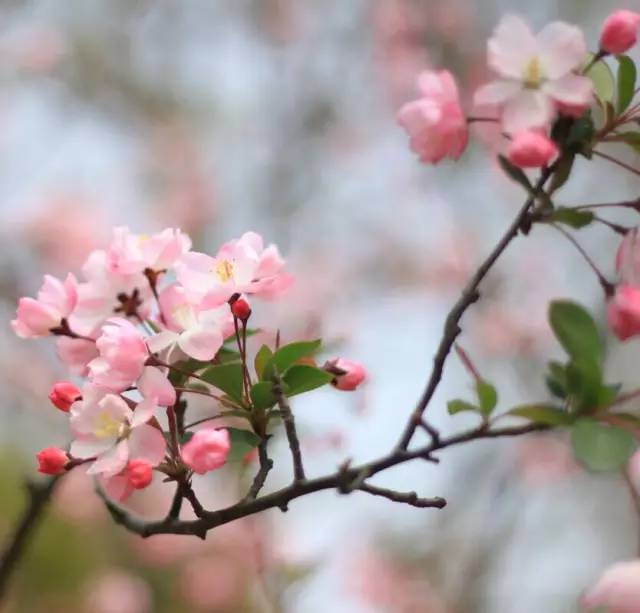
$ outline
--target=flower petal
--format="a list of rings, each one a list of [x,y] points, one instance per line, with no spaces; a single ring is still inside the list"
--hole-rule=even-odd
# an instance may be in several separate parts
[[[154,415],[158,405],[157,400],[155,397],[144,398],[142,402],[138,403],[130,421],[131,427],[136,428],[149,421]]]
[[[130,457],[136,459],[143,459],[156,467],[164,458],[166,450],[166,442],[161,432],[155,428],[146,424],[143,424],[133,430],[129,438],[129,449]]]
[[[85,459],[97,456],[105,452],[115,443],[115,439],[105,438],[101,439],[89,437],[76,439],[71,443],[70,450],[70,454],[75,458]]]
[[[178,343],[180,347],[187,355],[198,360],[209,360],[213,358],[221,346],[224,340],[221,333],[220,329],[208,328],[204,326],[196,326],[181,333]]]
[[[562,22],[554,22],[547,25],[538,35],[539,54],[542,70],[546,78],[553,80],[561,77],[580,67],[586,61],[588,50],[583,33],[578,27]]]
[[[523,90],[518,96],[509,101],[505,106],[503,113],[503,127],[506,132],[512,134],[532,128],[541,128],[546,126],[552,118],[553,112],[553,104],[546,94],[538,90]]]
[[[538,43],[526,22],[514,15],[506,15],[499,23],[492,38],[488,41],[488,62],[491,68],[502,76],[521,79],[529,62],[537,53]]]
[[[498,80],[489,83],[479,88],[474,95],[474,105],[497,105],[505,103],[509,99],[517,96],[522,89],[521,85],[518,81]]]
[[[112,476],[122,471],[125,467],[129,458],[129,446],[127,441],[123,440],[115,446],[100,456],[87,470],[87,474],[103,474],[107,476]]]
[[[543,91],[554,99],[567,105],[586,106],[591,103],[593,94],[593,87],[590,79],[579,75],[568,74],[559,79],[548,81],[543,85]]]
[[[174,388],[165,374],[158,368],[149,366],[144,368],[142,376],[137,380],[137,387],[144,398],[155,399],[155,403],[161,406],[169,406],[174,404],[176,400],[176,393]]]

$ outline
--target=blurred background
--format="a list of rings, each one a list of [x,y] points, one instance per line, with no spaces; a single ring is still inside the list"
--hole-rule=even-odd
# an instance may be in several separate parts
[[[394,120],[397,109],[414,95],[414,79],[421,69],[446,67],[456,74],[468,103],[472,89],[487,78],[485,42],[502,13],[519,12],[537,28],[558,17],[582,26],[593,48],[601,22],[612,9],[634,4],[601,0],[278,0],[126,0],[67,2],[6,0],[0,4],[0,272],[0,379],[3,391],[0,461],[0,537],[8,533],[24,501],[24,478],[35,474],[33,453],[44,446],[67,442],[67,419],[51,408],[45,396],[54,381],[67,376],[48,342],[20,342],[9,329],[17,297],[35,293],[43,274],[78,270],[89,250],[104,244],[116,224],[147,234],[172,225],[192,234],[197,249],[214,253],[220,243],[252,228],[279,245],[298,281],[288,300],[254,309],[255,324],[281,328],[284,340],[322,335],[335,353],[364,362],[371,375],[366,389],[350,394],[321,391],[294,404],[310,474],[331,471],[348,456],[359,462],[384,453],[395,441],[426,380],[445,314],[471,272],[503,231],[523,198],[520,190],[501,175],[490,155],[494,136],[477,132],[463,161],[434,169],[421,166],[408,150],[407,139]],[[13,613],[289,612],[306,613],[566,613],[577,611],[580,593],[613,561],[637,556],[639,521],[621,477],[590,475],[574,463],[565,437],[541,434],[517,440],[478,442],[442,453],[440,466],[405,465],[380,477],[375,483],[448,498],[445,510],[420,510],[357,494],[345,499],[330,491],[294,502],[286,515],[275,510],[214,530],[204,542],[187,537],[135,538],[111,523],[94,494],[91,481],[78,470],[66,477],[15,576],[6,609]],[[515,242],[484,286],[483,300],[465,317],[461,343],[500,392],[500,407],[547,398],[542,376],[545,360],[561,355],[545,323],[549,298],[574,296],[603,316],[602,291],[582,260],[549,229],[536,227],[529,238]],[[603,162],[582,163],[557,198],[564,205],[637,197],[637,178]],[[473,417],[446,415],[446,399],[471,394],[470,380],[454,356],[428,416],[445,433],[475,425]],[[196,484],[210,509],[230,503],[245,487],[254,467],[235,465]],[[577,234],[609,276],[618,238],[602,225]],[[638,387],[637,346],[611,347],[609,377]],[[143,515],[163,514],[171,494],[160,486],[133,496],[132,505]],[[281,461],[269,478],[267,489],[283,486],[289,479],[289,462]],[[633,226],[635,213],[610,219]],[[286,459],[284,442],[276,441],[276,456]],[[615,154],[633,164],[635,160],[622,149]]]

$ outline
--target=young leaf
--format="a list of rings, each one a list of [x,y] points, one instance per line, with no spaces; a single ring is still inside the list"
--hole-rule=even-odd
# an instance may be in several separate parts
[[[593,212],[561,207],[557,207],[547,219],[552,222],[562,223],[576,229],[579,229],[588,225],[593,221],[594,217]]]
[[[266,379],[272,375],[274,369],[279,373],[283,373],[297,361],[314,353],[321,346],[321,339],[311,341],[304,341],[291,343],[284,346],[277,350],[263,368],[263,377]]]
[[[556,361],[552,361],[548,363],[549,370],[546,376],[546,383],[550,393],[559,398],[564,399],[566,398],[568,392],[567,385],[567,378],[565,366]]]
[[[487,416],[491,414],[497,404],[498,396],[496,389],[492,384],[480,378],[476,383],[476,392],[478,397],[480,409],[483,415]]]
[[[568,425],[572,423],[574,418],[563,409],[542,403],[538,404],[533,404],[517,406],[509,411],[507,414],[525,418],[535,423],[552,426],[557,426]]]
[[[567,380],[567,387],[572,403],[572,408],[580,413],[589,412],[597,408],[600,404],[599,400],[601,395],[602,385],[602,372],[600,366],[593,358],[583,355],[582,357],[576,358],[569,363],[566,368]]]
[[[250,391],[251,400],[255,409],[260,410],[265,410],[270,408],[276,404],[276,398],[273,392],[273,383],[268,381],[262,381],[253,385]]]
[[[263,345],[256,354],[254,363],[256,374],[259,379],[262,379],[263,374],[265,366],[272,357],[273,353],[267,345]]]
[[[551,327],[556,337],[569,355],[574,358],[587,357],[593,359],[598,364],[602,361],[603,347],[597,327],[589,313],[582,307],[576,303],[568,301],[554,301],[550,304],[549,313],[549,319]]]
[[[640,132],[626,132],[622,133],[617,133],[616,138],[630,147],[636,153],[640,153]]]
[[[323,386],[331,382],[335,376],[321,369],[306,365],[294,365],[289,368],[283,378],[284,382],[288,387],[287,395],[292,396],[306,392]]]
[[[171,383],[176,386],[184,386],[185,381],[189,379],[186,373],[194,373],[204,368],[209,365],[209,362],[203,362],[190,358],[185,360],[179,361],[174,364],[175,368],[170,370],[168,377]]]
[[[600,60],[591,66],[585,75],[592,80],[595,95],[603,107],[612,102],[614,97],[615,87],[615,80],[610,68],[606,62]],[[590,63],[593,55],[590,56],[586,63]]]
[[[256,434],[248,430],[228,427],[227,429],[229,434],[231,446],[227,460],[229,463],[242,461],[248,453],[259,445],[260,439]]]
[[[633,99],[636,85],[637,73],[636,67],[634,61],[626,55],[617,56],[618,64],[619,62],[617,78],[618,77],[617,87],[618,91],[617,100],[617,111],[618,115],[622,114],[629,106]]]
[[[243,382],[243,372],[241,364],[232,363],[213,366],[205,370],[200,376],[206,381],[226,393],[229,397],[238,402],[242,402]]]
[[[548,191],[549,194],[552,194],[565,184],[569,178],[572,170],[575,159],[575,153],[567,153],[559,159],[556,165],[556,169],[553,175]]]
[[[618,470],[624,467],[636,448],[636,443],[632,433],[617,427],[605,425],[589,418],[580,418],[573,427],[571,437],[575,456],[583,464],[592,471],[609,471]]]
[[[499,155],[498,158],[499,163],[504,172],[514,181],[524,187],[527,192],[531,192],[533,188],[527,176],[522,169],[513,165],[504,155]]]
[[[459,399],[455,399],[448,402],[447,404],[448,414],[453,415],[462,412],[468,411],[475,412],[480,412],[480,408],[466,401]]]

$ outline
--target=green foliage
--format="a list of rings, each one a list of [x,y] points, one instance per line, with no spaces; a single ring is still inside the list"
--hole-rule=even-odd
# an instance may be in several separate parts
[[[273,392],[273,383],[268,381],[262,381],[253,385],[250,391],[251,400],[255,409],[260,410],[266,410],[272,407],[276,404],[276,398]]]
[[[255,357],[254,364],[256,374],[259,379],[263,379],[263,374],[265,367],[272,357],[273,353],[270,348],[266,345],[262,345],[258,351]]]
[[[588,225],[593,221],[594,217],[592,212],[562,207],[557,207],[546,219],[551,222],[560,223],[567,225],[575,229],[579,229]]]
[[[455,399],[448,402],[447,404],[448,414],[453,415],[462,412],[470,411],[473,412],[479,412],[481,408],[468,402],[460,399]]]
[[[616,109],[618,114],[623,113],[629,106],[633,99],[636,85],[637,73],[636,67],[634,61],[626,55],[617,56],[618,65],[617,82],[617,102]]]
[[[591,79],[596,97],[604,108],[608,103],[612,103],[615,95],[616,87],[614,76],[610,68],[606,62],[601,60],[594,63],[585,74]],[[592,54],[587,61],[589,64],[593,58]]]
[[[520,168],[513,165],[504,155],[499,155],[498,158],[499,163],[503,171],[515,182],[524,187],[527,192],[531,192],[533,188],[525,172]]]
[[[541,403],[529,404],[517,406],[509,411],[507,414],[528,419],[534,423],[552,426],[562,426],[571,424],[574,418],[564,410],[554,406]]]
[[[571,439],[575,456],[583,465],[593,471],[609,471],[618,470],[624,467],[636,448],[636,442],[632,434],[622,428],[606,425],[589,418],[580,418],[572,428]]]
[[[589,358],[600,364],[604,348],[596,325],[589,313],[582,307],[576,303],[568,301],[552,301],[549,310],[549,321],[554,334],[571,358]]]
[[[329,383],[333,380],[333,375],[321,369],[308,365],[301,364],[291,366],[284,375],[283,380],[287,387],[287,395],[292,396],[313,390]]]
[[[263,365],[262,372],[262,378],[266,380],[271,378],[275,372],[284,374],[288,368],[301,359],[310,356],[318,350],[321,344],[321,339],[311,341],[301,341],[288,344],[278,349],[268,361]]]
[[[231,446],[228,457],[228,463],[241,462],[248,453],[259,445],[260,439],[256,434],[249,430],[227,427],[229,434]]]
[[[476,383],[476,391],[479,403],[479,407],[481,412],[484,416],[488,416],[492,413],[496,406],[498,401],[498,395],[495,387],[490,383],[480,378]]]
[[[243,392],[243,372],[242,365],[238,363],[230,363],[209,367],[200,375],[202,379],[213,385],[227,394],[230,398],[239,403],[243,402],[242,394]]]

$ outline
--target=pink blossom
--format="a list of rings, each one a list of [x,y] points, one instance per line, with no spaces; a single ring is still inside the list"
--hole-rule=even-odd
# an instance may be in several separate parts
[[[181,452],[182,461],[195,472],[199,474],[203,474],[221,467],[225,464],[230,448],[230,441],[228,431],[224,429],[204,428],[194,433],[190,441],[183,446]]]
[[[543,133],[533,130],[526,130],[516,134],[509,145],[508,154],[509,161],[516,166],[523,168],[535,168],[547,166],[551,161],[557,157],[558,151],[556,144]]]
[[[353,391],[364,382],[367,377],[366,371],[362,364],[343,358],[338,358],[325,365],[325,369],[336,375],[332,384],[338,389],[345,391]]]
[[[150,613],[155,609],[153,605],[153,594],[149,585],[141,578],[124,570],[113,569],[108,571],[91,582],[86,595],[86,606],[81,609],[93,613]]]
[[[67,318],[74,308],[77,301],[77,282],[75,277],[69,273],[64,283],[51,275],[45,275],[43,284],[37,295],[37,299],[26,297],[20,298],[15,319],[11,322],[13,329],[18,336],[22,338],[42,337],[50,335],[52,330],[61,324],[62,319]]]
[[[107,252],[108,267],[111,272],[128,275],[142,272],[146,269],[157,271],[165,270],[170,267],[184,254],[188,252],[191,247],[191,241],[189,237],[177,229],[168,228],[157,234],[151,236],[134,234],[126,227],[119,227],[114,229],[113,238]]]
[[[192,301],[183,287],[178,284],[174,284],[165,289],[160,295],[160,307],[163,314],[166,329],[146,340],[149,348],[154,354],[168,349],[168,360],[177,346],[187,355],[197,360],[209,360],[213,358],[221,347],[225,339],[233,330],[233,319],[230,308],[226,302],[214,308],[204,309],[200,307],[200,303]]]
[[[133,411],[124,399],[101,388],[88,384],[83,390],[82,400],[75,403],[71,409],[71,427],[75,438],[71,446],[71,456],[83,459],[96,458],[87,471],[88,474],[102,474],[106,477],[112,477],[123,471],[131,458],[145,460],[154,467],[163,460],[166,448],[165,439],[160,431],[147,423],[153,418],[156,406],[148,400],[139,403]]]
[[[640,559],[616,563],[608,568],[601,576],[593,587],[589,589],[583,598],[581,604],[588,609],[603,607],[610,613],[637,613],[640,609]]]
[[[425,71],[418,76],[418,88],[420,98],[404,105],[398,113],[397,118],[409,135],[411,148],[419,157],[422,162],[436,164],[448,157],[455,160],[459,159],[466,148],[468,140],[468,129],[466,119],[461,109],[457,85],[452,75],[447,71]]]
[[[145,363],[149,356],[147,346],[141,332],[127,320],[122,318],[112,318],[101,328],[101,333],[95,344],[100,355],[89,363],[89,376],[93,383],[110,389],[114,391],[121,391],[127,388],[142,375]]]
[[[502,123],[505,131],[512,134],[533,128],[544,128],[550,123],[559,104],[584,106],[590,104],[592,97],[592,85],[590,79],[574,73],[584,65],[587,55],[587,46],[583,34],[577,27],[561,22],[550,23],[535,37],[523,19],[510,15],[501,20],[488,44],[488,58],[490,66],[501,78],[480,88],[475,95],[475,105],[500,105],[502,109]]]
[[[81,393],[77,386],[72,383],[65,381],[61,381],[54,384],[49,394],[49,399],[52,403],[55,406],[62,411],[68,412],[72,404],[81,397]]]
[[[608,322],[612,330],[619,340],[624,341],[634,336],[640,335],[640,288],[630,285],[621,285],[616,288],[615,294],[610,300],[607,306],[607,312]]]
[[[95,342],[89,340],[72,338],[64,336],[60,336],[56,341],[57,354],[61,361],[66,364],[72,374],[85,377],[89,374],[88,364],[99,355]]]
[[[184,567],[181,574],[179,584],[184,597],[197,611],[236,611],[241,609],[241,603],[245,595],[246,570],[240,567],[237,561],[218,555],[190,560]]]
[[[600,39],[600,49],[608,53],[618,55],[626,52],[637,43],[638,29],[640,25],[640,13],[634,12],[627,10],[617,10],[610,15],[605,21],[602,27]]]
[[[627,233],[622,240],[617,251],[615,263],[617,272],[621,281],[625,284],[640,286],[640,238],[638,228],[634,228]]]
[[[292,285],[294,279],[283,271],[285,263],[274,244],[264,248],[262,237],[254,232],[246,232],[240,238],[229,242],[222,246],[215,257],[196,252],[187,253],[176,264],[177,279],[189,293],[204,299],[201,305],[202,309],[215,307],[227,301],[233,294],[240,293],[251,294],[267,299],[278,297]]]
[[[58,475],[64,473],[69,460],[67,453],[62,449],[54,447],[49,447],[40,451],[36,456],[39,464],[38,471],[45,474],[52,475]]]

